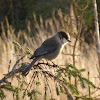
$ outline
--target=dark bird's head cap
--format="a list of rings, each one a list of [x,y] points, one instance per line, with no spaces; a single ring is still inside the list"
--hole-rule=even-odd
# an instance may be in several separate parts
[[[72,42],[70,40],[70,36],[68,32],[60,31],[56,34],[58,34],[60,38],[65,38],[68,42]]]

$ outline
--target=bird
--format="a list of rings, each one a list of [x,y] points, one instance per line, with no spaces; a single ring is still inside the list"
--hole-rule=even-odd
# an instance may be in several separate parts
[[[40,47],[36,49],[34,53],[31,57],[30,59],[34,59],[33,60],[29,65],[22,73],[22,75],[26,75],[27,71],[28,73],[29,71],[37,61],[41,60],[43,58],[51,61],[52,60],[58,57],[58,56],[61,52],[64,46],[69,42],[71,42],[69,33],[65,31],[60,31],[58,32],[53,36],[47,39],[42,43]]]

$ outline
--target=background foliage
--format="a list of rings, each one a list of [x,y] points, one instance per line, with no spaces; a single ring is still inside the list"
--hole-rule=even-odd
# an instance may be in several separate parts
[[[0,21],[4,21],[5,17],[6,16],[7,16],[9,21],[11,25],[13,25],[14,29],[15,27],[17,32],[20,29],[25,29],[26,27],[27,21],[30,20],[32,25],[33,23],[34,25],[33,18],[33,14],[34,12],[37,16],[38,22],[39,20],[39,16],[42,16],[44,20],[45,19],[51,17],[53,10],[55,10],[61,8],[63,12],[64,13],[68,13],[70,9],[70,4],[73,2],[70,0],[0,0]],[[80,7],[83,8],[85,7],[88,2],[88,7],[85,11],[84,17],[85,21],[85,24],[86,30],[92,29],[93,27],[93,20],[94,22],[93,15],[93,7],[92,0],[77,0],[75,1],[79,2]],[[98,13],[100,13],[100,1],[98,0],[97,0],[98,8]],[[100,17],[99,18],[100,20]]]

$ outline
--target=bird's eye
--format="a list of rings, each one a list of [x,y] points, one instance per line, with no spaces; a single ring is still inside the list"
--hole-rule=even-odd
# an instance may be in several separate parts
[[[61,39],[62,39],[61,35],[60,38]]]
[[[59,38],[62,39],[62,37],[63,36],[59,35]]]

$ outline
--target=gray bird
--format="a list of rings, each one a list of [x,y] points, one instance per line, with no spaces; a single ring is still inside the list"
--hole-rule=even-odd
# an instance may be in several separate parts
[[[60,53],[65,45],[69,42],[71,42],[70,39],[70,37],[68,33],[63,31],[59,31],[61,32],[58,32],[53,36],[50,38],[49,38],[43,42],[41,46],[38,48],[36,50],[30,59],[34,59],[33,60],[29,66],[22,72],[22,75],[25,75],[32,67],[37,60],[42,60],[40,59],[44,58],[48,60],[52,60],[56,58]]]

